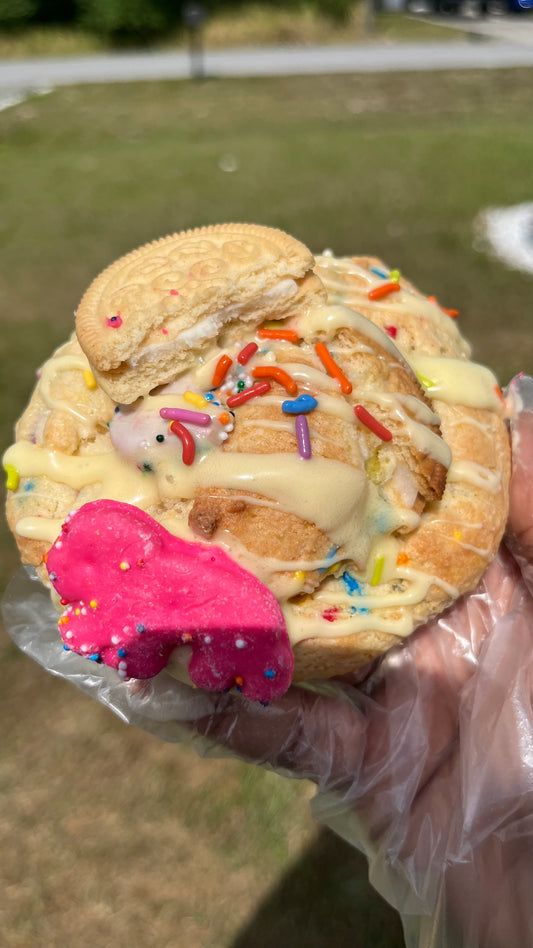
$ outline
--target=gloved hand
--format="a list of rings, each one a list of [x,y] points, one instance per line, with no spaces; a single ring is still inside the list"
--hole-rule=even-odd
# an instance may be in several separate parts
[[[235,755],[297,778],[309,778],[319,789],[312,805],[314,815],[368,855],[371,882],[401,914],[408,948],[522,948],[533,943],[533,914],[530,907],[533,879],[533,476],[533,379],[519,378],[510,387],[521,409],[511,427],[514,458],[507,539],[477,589],[361,674],[311,686],[293,686],[285,696],[266,708],[233,694],[215,695],[195,690],[163,673],[151,681],[122,684],[110,669],[98,666],[89,672],[83,659],[58,649],[56,619],[43,586],[24,575],[14,580],[3,607],[6,626],[19,646],[55,673],[70,679],[130,721],[168,740],[193,740],[202,753]]]
[[[237,695],[199,696],[197,708],[185,685],[170,684],[173,696],[158,693],[159,681],[143,682],[131,701],[149,714],[174,712],[208,741],[208,749],[217,753],[222,746],[235,755],[292,776],[316,781],[319,793],[313,802],[314,815],[368,854],[372,884],[401,912],[408,946],[460,948],[511,948],[533,944],[533,706],[533,380],[519,380],[514,387],[528,402],[512,425],[513,459],[508,536],[476,591],[462,598],[440,618],[430,622],[364,674],[330,682],[318,693],[297,686],[268,708],[248,703]]]

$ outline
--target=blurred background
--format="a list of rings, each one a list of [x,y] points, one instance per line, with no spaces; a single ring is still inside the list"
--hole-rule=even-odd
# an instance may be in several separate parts
[[[211,2],[201,7],[162,0],[0,0],[0,314],[1,446],[6,448],[34,383],[36,369],[73,330],[73,313],[86,286],[106,264],[143,242],[182,228],[234,220],[272,225],[289,231],[317,251],[376,254],[446,306],[456,308],[477,360],[492,365],[502,383],[533,364],[532,275],[527,265],[533,246],[532,68],[418,69],[379,72],[381,51],[401,45],[462,44],[469,50],[516,23],[523,38],[531,25],[528,11],[500,4],[408,7],[390,0],[378,7],[342,0],[262,4]],[[166,745],[121,723],[113,715],[21,656],[2,632],[0,640],[0,943],[7,948],[115,946],[263,948],[304,944],[308,948],[402,948],[399,918],[369,887],[363,858],[313,822],[308,814],[313,788],[227,760],[201,760],[190,747]],[[2,94],[2,67],[29,57],[76,57],[142,48],[148,55],[248,46],[265,48],[278,44],[303,51],[317,44],[361,44],[375,51],[375,71],[231,78],[203,77],[161,82],[95,83]],[[521,208],[522,270],[499,258],[489,244],[488,210]],[[14,543],[2,525],[0,577],[2,590],[19,564]]]

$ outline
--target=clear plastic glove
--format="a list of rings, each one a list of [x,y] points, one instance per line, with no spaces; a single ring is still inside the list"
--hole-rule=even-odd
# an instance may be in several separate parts
[[[147,682],[119,683],[110,670],[99,667],[89,676],[86,661],[58,647],[56,617],[40,584],[26,574],[15,578],[3,604],[6,626],[18,645],[47,667],[93,694],[126,719],[168,740],[194,739],[202,753],[229,753],[297,778],[308,778],[319,786],[313,805],[314,816],[367,854],[373,886],[401,913],[408,948],[522,948],[533,943],[533,707],[533,379],[521,377],[510,388],[522,408],[512,427],[513,469],[508,537],[477,589],[361,675],[304,687],[293,686],[282,699],[265,708],[234,695],[213,695],[191,689],[163,674]]]

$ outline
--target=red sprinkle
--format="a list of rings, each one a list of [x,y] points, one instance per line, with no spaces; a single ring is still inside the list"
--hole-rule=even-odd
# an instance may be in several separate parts
[[[332,357],[324,343],[319,342],[315,346],[315,351],[322,362],[328,373],[339,381],[341,390],[345,394],[350,394],[352,391],[352,385]]]
[[[383,441],[392,441],[392,433],[378,421],[361,405],[356,405],[354,408],[354,412],[358,420],[366,427],[378,436]]]
[[[237,360],[240,365],[245,365],[252,357],[258,350],[258,345],[254,342],[250,342],[238,353]]]
[[[264,328],[259,330],[257,334],[259,338],[290,341],[294,343],[298,342],[300,336],[295,330],[271,329]]]
[[[175,289],[171,289],[170,291],[170,295],[176,296],[179,295],[179,291],[178,291]]]
[[[222,355],[218,361],[214,371],[212,382],[212,387],[217,387],[222,383],[233,360],[227,355]]]
[[[109,317],[106,321],[108,326],[112,328],[119,328],[122,324],[122,319],[119,312],[115,316]]]
[[[329,622],[332,622],[336,620],[339,609],[336,607],[332,607],[322,612],[322,617]]]
[[[393,326],[385,326],[384,328],[388,335],[394,339],[397,335],[397,327]]]
[[[195,445],[194,438],[185,426],[180,421],[173,421],[169,426],[171,431],[180,438],[182,445],[182,459],[184,464],[190,465],[194,462],[195,456]]]
[[[398,292],[401,288],[398,282],[389,282],[376,287],[369,291],[368,292],[368,298],[373,301],[382,299],[392,293]]]
[[[248,389],[246,389],[231,396],[227,400],[226,404],[230,408],[240,405],[255,397],[266,394],[271,388],[269,381],[265,381],[257,384]]]
[[[274,379],[285,388],[288,394],[292,395],[296,395],[298,390],[296,382],[292,378],[286,371],[276,366],[257,366],[252,371],[253,378],[263,378],[270,377]]]

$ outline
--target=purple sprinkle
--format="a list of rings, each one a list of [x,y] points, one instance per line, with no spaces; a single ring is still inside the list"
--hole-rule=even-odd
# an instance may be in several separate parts
[[[212,420],[209,414],[185,409],[165,407],[159,411],[161,418],[168,420],[174,420],[206,427]]]
[[[296,417],[295,425],[299,454],[304,459],[311,459],[311,447],[308,423],[305,415],[301,414]]]
[[[50,580],[53,582],[57,579],[57,575],[53,572],[50,572],[49,575]]]

